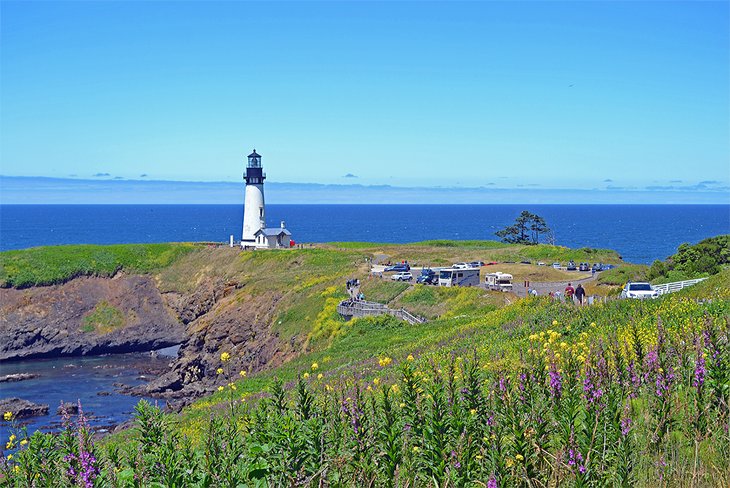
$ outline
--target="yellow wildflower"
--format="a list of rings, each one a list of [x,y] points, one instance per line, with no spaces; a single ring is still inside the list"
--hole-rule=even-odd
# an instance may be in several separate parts
[[[317,370],[319,366],[318,367],[318,363],[314,362],[313,364],[312,362],[311,369],[312,371],[316,371]]]
[[[9,439],[11,442],[15,440],[17,438],[15,434],[11,434],[9,438]]]
[[[220,386],[217,388],[219,392],[224,390],[224,387],[222,386]]]
[[[20,443],[21,446],[26,446],[24,445],[28,444],[28,440],[27,439],[23,439]]]
[[[320,380],[323,378],[323,374],[321,373],[320,372],[317,376],[317,379]]]
[[[553,320],[552,323],[553,326],[557,326],[559,324],[557,320]]]
[[[509,468],[511,468],[514,464],[514,462],[512,458],[507,458],[506,462],[506,466]]]
[[[246,371],[242,370],[239,373],[239,375],[242,377],[246,377],[247,374]]]
[[[13,413],[9,411],[8,411],[4,413],[3,417],[5,421],[9,421],[12,420],[13,417]]]
[[[391,387],[391,392],[396,393],[400,392],[399,391],[399,388],[397,384],[393,384]]]
[[[379,359],[379,364],[381,367],[385,367],[389,365],[392,361],[393,360],[389,357],[384,357]]]
[[[419,451],[419,447],[417,446],[413,446],[412,451],[414,453],[420,452]]]
[[[373,384],[378,385],[380,381],[379,378],[375,378],[373,381]]]
[[[221,375],[219,374],[223,374],[223,372],[224,372],[222,368],[219,368],[216,370],[216,374]]]
[[[306,379],[308,379],[310,375],[308,374],[310,373],[306,372],[303,374],[303,378]]]
[[[407,357],[407,360],[410,361],[414,361],[414,356],[411,354],[410,353]]]
[[[12,453],[11,455],[10,453],[7,457],[7,460],[11,460],[13,457]]]
[[[229,353],[227,352],[222,352],[220,356],[221,361],[225,362],[229,361],[231,357]]]
[[[478,460],[484,459],[483,458],[483,456],[481,455],[477,455],[474,457]]]
[[[372,391],[372,388],[369,384],[366,389],[368,391]]]
[[[520,454],[518,454],[514,457],[519,461],[523,461],[524,459],[524,457]]]
[[[400,408],[405,408],[406,404],[402,402],[399,404]]]
[[[470,411],[471,415],[476,415],[477,411],[476,409],[471,409]]]
[[[234,383],[230,383],[229,386],[231,389],[235,391],[237,388],[237,387]]]

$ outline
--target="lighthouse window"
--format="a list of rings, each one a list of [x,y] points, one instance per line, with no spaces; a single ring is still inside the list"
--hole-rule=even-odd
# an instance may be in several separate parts
[[[263,207],[260,207],[260,217],[263,217]]]

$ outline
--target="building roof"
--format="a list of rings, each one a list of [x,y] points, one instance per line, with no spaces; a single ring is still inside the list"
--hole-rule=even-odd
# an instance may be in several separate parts
[[[277,236],[281,234],[291,236],[291,233],[287,230],[283,228],[279,227],[275,227],[273,228],[266,228],[260,229],[253,235],[257,235],[262,232],[266,236]]]
[[[248,155],[248,158],[258,157],[259,158],[262,156],[258,154],[255,149],[254,149],[252,153]]]

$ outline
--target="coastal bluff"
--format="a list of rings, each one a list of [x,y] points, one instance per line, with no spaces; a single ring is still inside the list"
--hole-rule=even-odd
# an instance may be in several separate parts
[[[113,278],[95,277],[80,277],[59,285],[24,288],[0,288],[0,334],[4,339],[0,344],[0,361],[7,360],[147,351],[180,343],[184,337],[185,327],[173,314],[150,277],[118,275]]]
[[[251,251],[207,244],[172,243],[168,244],[95,246],[61,246],[0,253],[0,334],[7,339],[0,344],[0,361],[25,359],[148,351],[179,343],[178,356],[171,362],[169,370],[144,385],[131,389],[133,393],[170,399],[181,405],[218,388],[221,350],[233,355],[236,370],[251,374],[277,367],[307,352],[324,349],[350,326],[337,314],[337,304],[346,297],[344,283],[355,276],[363,280],[363,290],[369,299],[410,309],[429,318],[460,311],[462,306],[491,307],[504,302],[504,295],[483,290],[424,290],[412,296],[406,292],[419,290],[403,283],[368,275],[371,263],[408,260],[415,263],[442,266],[464,260],[514,262],[529,259],[621,262],[614,251],[591,249],[573,250],[558,246],[519,246],[487,241],[431,241],[411,244],[331,243],[304,249]],[[537,266],[526,267],[526,279],[548,278],[559,271]]]

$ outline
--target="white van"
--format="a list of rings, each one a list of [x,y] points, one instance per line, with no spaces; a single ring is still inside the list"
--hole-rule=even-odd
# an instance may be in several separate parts
[[[469,269],[462,269],[448,268],[446,269],[442,269],[439,273],[439,280],[438,282],[439,286],[444,286],[448,287],[455,286],[478,286],[479,282],[480,270],[471,268]]]
[[[513,290],[513,286],[512,282],[513,278],[511,274],[499,272],[490,273],[485,276],[485,283],[490,290],[495,290],[508,292]]]

